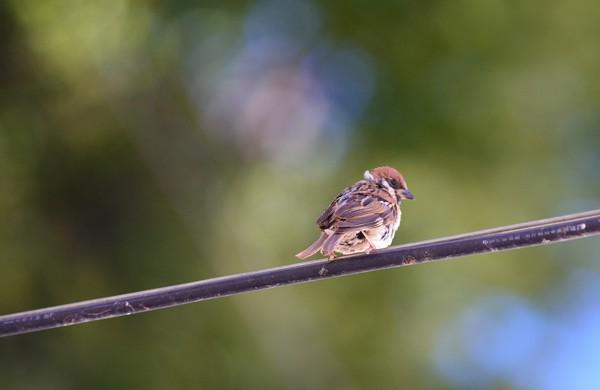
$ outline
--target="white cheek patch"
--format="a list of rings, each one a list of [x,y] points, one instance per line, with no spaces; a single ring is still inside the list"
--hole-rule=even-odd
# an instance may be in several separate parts
[[[383,179],[382,178],[381,182],[385,188],[386,187],[387,189],[391,189],[392,188],[390,184],[389,184],[387,180]]]
[[[369,172],[371,171],[366,170],[363,175],[366,180],[368,180],[373,181],[374,179],[373,175]]]

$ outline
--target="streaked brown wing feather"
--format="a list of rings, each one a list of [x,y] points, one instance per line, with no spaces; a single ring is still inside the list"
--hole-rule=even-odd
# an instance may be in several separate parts
[[[335,218],[336,209],[338,209],[340,205],[345,203],[352,193],[356,191],[361,184],[361,181],[351,186],[344,189],[331,203],[323,212],[317,220],[317,224],[322,230],[330,228]]]
[[[341,195],[338,195],[338,196],[323,212],[317,220],[317,225],[323,230],[328,228],[331,224],[332,217],[333,217],[337,202]]]
[[[365,230],[377,228],[385,224],[393,223],[396,216],[397,211],[392,204],[393,200],[388,193],[378,191],[378,189],[365,181],[360,181],[349,187],[343,190],[322,214],[316,222],[322,230],[329,229],[341,234],[352,231]]]
[[[335,215],[337,222],[332,227],[337,232],[345,232],[357,230],[366,230],[378,228],[385,224],[388,224],[395,219],[396,211],[392,205],[380,198],[365,205],[360,202],[349,202],[336,210]]]

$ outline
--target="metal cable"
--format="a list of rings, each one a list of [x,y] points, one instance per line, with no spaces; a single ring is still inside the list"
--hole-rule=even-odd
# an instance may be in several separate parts
[[[0,316],[0,337],[20,334],[132,314],[269,288],[397,267],[424,263],[476,254],[547,244],[586,237],[600,234],[600,209],[587,212],[491,229],[455,236],[403,245],[377,251],[368,255],[364,254],[341,258],[334,261],[321,260],[305,262],[281,267],[233,275],[132,293]]]

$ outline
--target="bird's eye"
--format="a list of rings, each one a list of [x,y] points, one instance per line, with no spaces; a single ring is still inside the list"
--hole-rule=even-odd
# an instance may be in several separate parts
[[[400,188],[399,187],[398,182],[396,179],[391,179],[389,182],[392,187],[396,189]]]

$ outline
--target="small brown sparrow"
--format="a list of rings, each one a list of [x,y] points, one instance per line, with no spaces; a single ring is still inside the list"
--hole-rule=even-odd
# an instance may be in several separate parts
[[[333,261],[336,252],[344,255],[348,254],[364,252],[368,254],[373,250],[389,247],[400,224],[401,216],[400,204],[402,200],[414,200],[413,194],[408,190],[406,182],[401,174],[394,168],[383,166],[364,173],[364,179],[343,190],[322,214],[318,219],[317,223],[322,232],[318,240],[296,256],[301,259],[308,258],[319,251]]]

